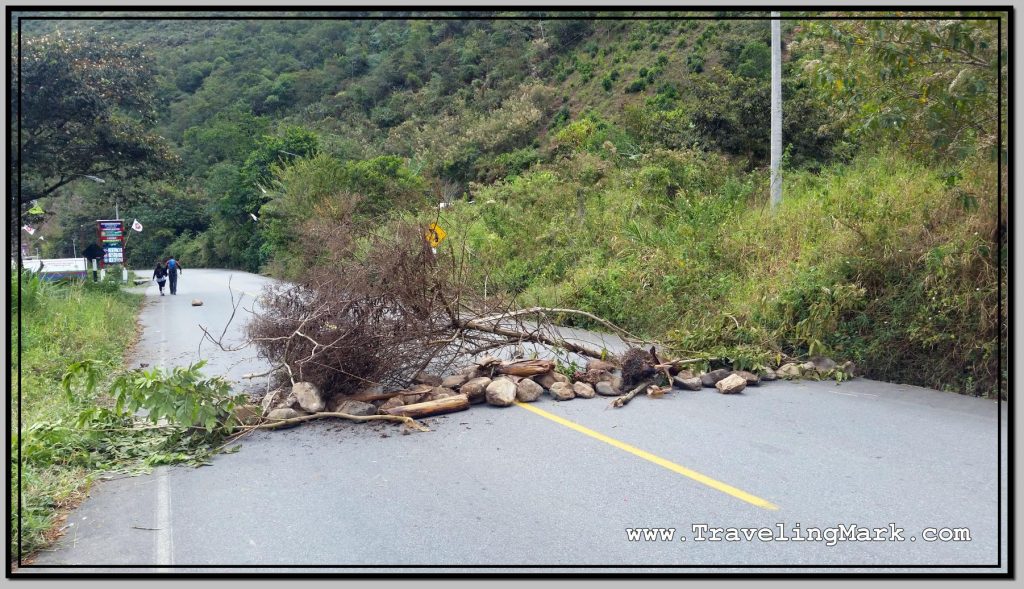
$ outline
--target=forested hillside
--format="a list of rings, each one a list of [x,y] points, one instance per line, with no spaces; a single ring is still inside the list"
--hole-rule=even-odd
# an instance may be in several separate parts
[[[997,141],[1000,68],[998,20],[784,21],[784,205],[772,212],[767,205],[770,36],[768,20],[703,18],[665,12],[654,18],[571,19],[513,13],[459,19],[354,18],[178,20],[53,20],[24,22],[22,81],[32,89],[33,77],[66,83],[64,95],[25,100],[24,113],[46,123],[48,113],[92,89],[99,104],[124,90],[147,99],[118,101],[109,119],[124,123],[124,143],[152,165],[129,174],[111,172],[103,184],[80,178],[101,168],[34,169],[26,162],[25,187],[35,186],[45,213],[25,214],[24,221],[43,226],[47,253],[70,256],[72,235],[80,246],[93,238],[92,220],[111,216],[115,200],[124,218],[139,218],[146,230],[129,238],[128,263],[142,269],[171,252],[187,267],[232,267],[294,279],[325,259],[309,251],[314,222],[352,216],[362,228],[384,227],[393,218],[439,223],[450,235],[442,247],[471,252],[466,280],[474,287],[531,303],[582,308],[688,353],[727,357],[736,366],[754,366],[781,357],[825,353],[857,362],[868,376],[976,394],[995,394],[999,340],[1006,337],[996,270],[1006,267],[1005,195],[997,195],[997,161],[1006,151]],[[116,56],[132,67],[107,69],[101,78],[83,64],[112,63]],[[66,173],[68,181],[44,196],[46,180]]]

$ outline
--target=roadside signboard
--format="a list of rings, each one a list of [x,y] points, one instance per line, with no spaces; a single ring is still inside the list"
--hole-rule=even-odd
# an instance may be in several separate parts
[[[68,278],[76,278],[85,279],[87,275],[86,259],[82,258],[74,258],[44,259],[34,258],[32,259],[23,260],[23,267],[28,270],[34,272],[39,273],[40,277],[49,280],[56,280]]]
[[[431,246],[436,248],[445,238],[447,234],[440,226],[435,223],[431,223],[428,227],[426,234],[426,239]]]
[[[104,251],[102,262],[104,265],[124,263],[124,221],[119,219],[117,220],[98,220],[97,222],[100,244]]]

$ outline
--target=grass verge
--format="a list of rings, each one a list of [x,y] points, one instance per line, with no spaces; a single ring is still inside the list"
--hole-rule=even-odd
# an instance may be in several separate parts
[[[26,273],[21,279],[20,298],[17,276],[12,276],[12,366],[12,474],[11,487],[13,542],[12,550],[17,554],[19,466],[17,460],[20,440],[21,452],[21,547],[23,556],[40,548],[55,536],[55,527],[62,513],[79,501],[97,473],[97,464],[90,448],[96,440],[95,432],[81,431],[74,422],[78,414],[96,402],[96,396],[66,395],[61,391],[61,377],[69,364],[90,359],[118,369],[123,365],[125,354],[136,338],[136,318],[142,302],[141,295],[129,294],[110,283],[52,283]],[[21,349],[17,349],[19,298],[21,303]],[[20,358],[21,380],[17,381]]]

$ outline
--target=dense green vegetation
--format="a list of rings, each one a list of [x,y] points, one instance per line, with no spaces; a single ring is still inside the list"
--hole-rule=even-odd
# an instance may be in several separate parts
[[[538,14],[514,20],[369,20],[79,21],[32,23],[25,32],[37,40],[58,27],[68,34],[111,36],[128,45],[144,44],[151,61],[155,117],[134,119],[171,144],[180,163],[160,180],[124,178],[100,185],[79,179],[61,188],[44,208],[49,252],[67,251],[71,234],[82,243],[92,234],[87,219],[117,194],[125,217],[138,217],[147,227],[127,248],[131,265],[149,268],[155,256],[173,253],[188,266],[228,266],[292,277],[302,272],[304,220],[337,218],[350,205],[367,225],[383,225],[392,214],[434,221],[439,201],[449,239],[442,247],[469,246],[473,286],[535,302],[580,307],[672,345],[681,353],[724,356],[741,366],[824,352],[857,361],[869,376],[976,394],[994,394],[998,375],[997,343],[1005,337],[1005,303],[1000,317],[997,272],[1006,269],[1006,229],[993,216],[1007,201],[996,193],[996,160],[1006,155],[996,136],[997,82],[1005,70],[998,70],[995,21],[785,21],[785,196],[779,211],[767,210],[769,23],[755,20],[554,20]]]
[[[791,173],[783,205],[774,213],[764,209],[763,176],[727,174],[723,162],[669,151],[644,161],[645,165],[609,171],[599,186],[587,190],[577,208],[578,184],[565,169],[538,169],[480,191],[474,204],[460,203],[440,216],[452,236],[452,248],[466,244],[474,259],[475,280],[520,293],[522,303],[583,308],[648,335],[664,337],[686,357],[726,356],[739,368],[777,363],[781,355],[825,354],[857,362],[870,376],[980,394],[995,380],[996,309],[987,305],[997,297],[990,224],[959,199],[958,190],[972,192],[992,179],[973,175],[950,189],[940,174],[893,151],[864,157],[817,172]],[[679,185],[677,195],[669,198],[666,186],[674,176]],[[991,211],[995,199],[988,198],[981,205]]]

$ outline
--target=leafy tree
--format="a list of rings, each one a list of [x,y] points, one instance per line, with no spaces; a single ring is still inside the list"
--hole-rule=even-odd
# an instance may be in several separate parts
[[[23,183],[15,193],[20,204],[50,195],[66,185],[90,175],[102,178],[117,177],[135,181],[162,177],[171,171],[177,160],[165,140],[149,130],[156,115],[153,106],[154,79],[151,60],[142,47],[94,37],[55,35],[21,39],[22,55],[12,55],[12,111],[21,128],[21,149],[13,154],[12,177],[20,165]]]
[[[801,44],[807,55],[803,63],[834,112],[855,136],[870,140],[895,140],[912,149],[942,156],[962,157],[972,149],[993,149],[996,144],[997,105],[1001,99],[1005,105],[1006,95],[997,98],[998,78],[1008,74],[1007,41],[1003,39],[1002,72],[998,65],[998,23],[992,20],[950,19],[930,20],[815,21],[807,26]],[[969,13],[962,16],[986,16],[978,13]]]
[[[313,156],[318,150],[318,139],[313,132],[297,127],[291,127],[285,130],[283,136],[265,136],[257,143],[257,147],[249,155],[240,171],[244,183],[253,187],[269,184],[272,178],[272,165],[286,165],[297,158]]]
[[[740,53],[738,58],[739,62],[735,71],[740,76],[764,80],[770,78],[771,52],[770,47],[766,44],[760,41],[756,41],[746,45]]]
[[[282,169],[296,160],[315,155],[319,149],[317,136],[310,131],[297,127],[290,127],[280,136],[265,136],[258,141],[255,149],[250,153],[241,167],[236,169],[223,164],[216,169],[216,181],[223,191],[215,203],[211,240],[214,244],[216,257],[223,260],[227,265],[256,271],[269,259],[270,253],[264,246],[265,242],[256,224],[249,215],[259,217],[261,208],[271,197],[270,189],[274,180],[275,170]]]
[[[769,135],[770,89],[767,79],[737,76],[717,66],[692,81],[691,97],[696,99],[692,106],[692,120],[699,144],[706,148],[746,157],[750,166],[762,165],[768,161]],[[827,109],[815,98],[805,82],[788,71],[783,75],[783,142],[790,148],[794,164],[820,163],[830,160],[840,140],[840,131],[829,117]],[[679,131],[678,136],[686,137],[685,132]]]
[[[197,174],[203,174],[209,166],[224,161],[243,162],[256,147],[257,141],[269,131],[269,120],[265,117],[257,117],[248,112],[235,110],[219,113],[202,125],[189,128],[184,134],[184,158],[190,171]]]
[[[151,187],[155,195],[154,203],[145,203],[131,208],[127,213],[143,222],[144,230],[140,233],[132,232],[126,248],[127,261],[131,267],[145,269],[153,266],[157,258],[162,258],[172,254],[181,258],[182,252],[172,250],[171,246],[179,236],[186,233],[195,234],[204,231],[210,223],[209,213],[203,199],[204,195],[194,192],[184,192],[172,185],[161,184]],[[187,260],[182,263],[196,266],[195,260]]]

